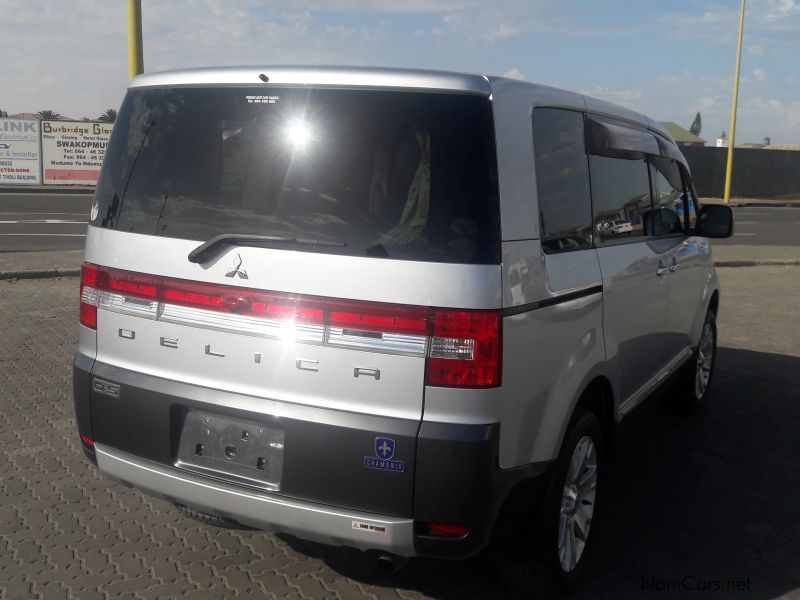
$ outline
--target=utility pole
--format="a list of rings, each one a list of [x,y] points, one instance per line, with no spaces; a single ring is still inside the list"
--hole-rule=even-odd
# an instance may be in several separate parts
[[[132,79],[143,72],[142,20],[141,0],[128,0],[128,24],[129,68],[130,78]]]
[[[735,73],[732,106],[732,110],[728,148],[726,174],[724,196],[724,203],[728,204],[730,200],[731,185],[735,139],[735,133],[738,99],[738,94],[740,74],[743,33],[745,10],[745,0],[742,0],[741,7],[738,38],[736,66]]]

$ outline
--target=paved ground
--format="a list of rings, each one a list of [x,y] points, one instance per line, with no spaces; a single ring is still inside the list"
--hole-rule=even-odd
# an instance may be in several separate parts
[[[497,584],[485,562],[478,559],[463,563],[414,559],[397,576],[376,571],[371,560],[355,551],[334,549],[262,533],[221,531],[183,519],[168,504],[104,479],[82,456],[73,423],[70,361],[74,352],[77,323],[77,278],[0,283],[0,550],[0,598],[162,598],[166,597],[385,598],[513,598]],[[597,544],[587,570],[587,580],[575,598],[638,598],[651,589],[662,590],[655,598],[800,598],[800,524],[796,516],[800,491],[800,302],[800,266],[721,269],[723,296],[720,319],[721,345],[713,394],[704,412],[690,418],[669,410],[667,397],[643,407],[622,430],[612,453],[614,466],[607,481],[604,513],[597,522]],[[697,592],[704,586],[726,585],[729,580],[746,589],[734,594]]]

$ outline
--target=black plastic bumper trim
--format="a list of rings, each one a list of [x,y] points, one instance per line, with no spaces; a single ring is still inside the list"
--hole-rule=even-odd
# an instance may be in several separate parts
[[[502,311],[504,317],[520,314],[564,303],[595,294],[602,293],[603,289],[603,285],[596,285],[587,288],[559,295],[554,297],[516,306],[504,308]]]

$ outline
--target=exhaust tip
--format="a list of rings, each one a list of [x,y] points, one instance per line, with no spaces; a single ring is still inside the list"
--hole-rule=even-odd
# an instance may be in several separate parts
[[[409,560],[407,557],[403,557],[392,555],[380,555],[377,560],[377,568],[383,572],[398,573]]]

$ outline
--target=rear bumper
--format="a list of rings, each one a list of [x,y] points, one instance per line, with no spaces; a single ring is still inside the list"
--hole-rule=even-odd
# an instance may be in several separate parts
[[[499,424],[465,425],[411,421],[317,409],[292,408],[293,413],[279,416],[261,413],[252,408],[257,399],[149,376],[76,356],[74,368],[75,406],[79,432],[95,441],[94,456],[101,471],[149,493],[202,512],[222,516],[256,528],[280,531],[323,543],[387,552],[403,556],[466,557],[479,552],[489,541],[496,520],[512,491],[544,489],[548,464],[536,464],[510,470],[498,469]],[[281,427],[286,433],[286,450],[280,492],[257,490],[175,468],[181,425],[188,409],[212,411]],[[364,469],[364,456],[374,454],[375,436],[388,436],[396,441],[398,458],[406,462],[403,473]],[[457,539],[427,534],[426,522],[469,526],[469,535]],[[103,393],[97,380],[120,386],[116,398]],[[521,503],[527,513],[537,499],[526,497]],[[519,494],[513,494],[515,503],[520,504]]]
[[[380,517],[373,514],[347,510],[282,498],[275,495],[253,493],[243,488],[211,480],[182,471],[148,462],[98,443],[95,447],[98,466],[106,474],[156,496],[208,513],[224,516],[255,528],[289,533],[302,538],[333,545],[355,547],[365,550],[376,549],[404,556],[414,556],[414,523],[412,519]]]

